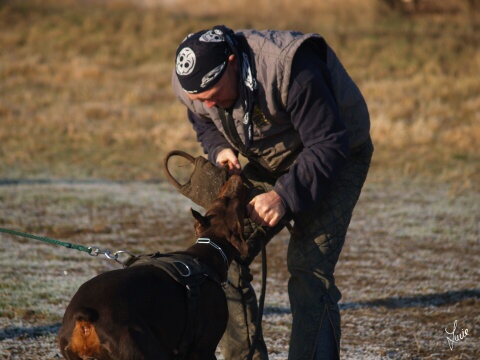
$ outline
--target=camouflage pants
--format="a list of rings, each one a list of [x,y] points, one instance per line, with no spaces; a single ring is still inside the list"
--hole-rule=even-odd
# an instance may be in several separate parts
[[[373,144],[369,141],[350,156],[344,169],[328,194],[314,209],[294,215],[294,231],[289,243],[287,257],[287,264],[290,275],[288,289],[293,320],[289,351],[289,360],[303,360],[338,359],[340,346],[340,315],[338,303],[342,295],[335,284],[334,270],[344,243],[351,217],[367,175],[373,151]],[[250,283],[252,278],[247,266],[253,258],[245,261],[233,262],[229,272],[229,278],[232,284],[226,290],[230,314],[227,329],[220,343],[221,350],[226,360],[237,360],[246,359],[249,352],[258,310],[255,293]],[[274,182],[270,179],[263,182],[259,181],[262,177],[246,165],[244,173],[256,185],[262,184],[267,192]],[[268,360],[268,353],[262,335],[257,345],[254,359]],[[282,228],[272,229],[267,241],[272,238]],[[254,244],[250,244],[253,256],[257,255],[259,250]]]

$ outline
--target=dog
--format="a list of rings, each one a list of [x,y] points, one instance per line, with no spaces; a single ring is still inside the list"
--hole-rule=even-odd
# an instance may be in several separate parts
[[[186,250],[144,259],[127,268],[105,272],[81,285],[66,309],[58,336],[58,344],[63,357],[69,360],[168,360],[173,359],[200,360],[215,360],[216,348],[226,328],[228,317],[226,298],[221,283],[226,283],[229,264],[235,257],[247,255],[248,249],[242,235],[246,203],[246,189],[240,176],[232,175],[225,184],[217,197],[208,209],[204,216],[192,209],[195,233],[199,240]],[[177,272],[177,277],[194,283],[182,283],[171,274]],[[153,261],[160,261],[161,266],[157,266]],[[167,266],[161,260],[167,258]],[[196,283],[191,279],[201,279]],[[200,269],[195,275],[195,268]]]

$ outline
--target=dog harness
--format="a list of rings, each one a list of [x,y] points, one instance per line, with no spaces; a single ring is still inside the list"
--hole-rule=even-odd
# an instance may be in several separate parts
[[[194,336],[193,332],[189,330],[194,328],[194,321],[200,294],[200,286],[206,279],[210,279],[222,286],[226,285],[221,280],[217,273],[208,266],[192,256],[174,253],[164,254],[158,252],[151,254],[147,254],[130,257],[125,263],[125,267],[147,265],[158,267],[164,271],[177,282],[185,287],[187,296],[187,306],[188,308],[186,324],[183,336],[175,356],[175,360],[181,360],[185,359],[189,352],[194,341]],[[210,242],[211,245],[217,245]]]

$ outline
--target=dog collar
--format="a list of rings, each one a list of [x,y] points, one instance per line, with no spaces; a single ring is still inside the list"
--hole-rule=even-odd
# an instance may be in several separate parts
[[[208,238],[198,238],[196,242],[196,243],[203,244],[208,244],[215,248],[215,249],[219,251],[222,256],[224,260],[227,271],[228,271],[229,265],[228,260],[224,252],[221,247],[220,247]]]

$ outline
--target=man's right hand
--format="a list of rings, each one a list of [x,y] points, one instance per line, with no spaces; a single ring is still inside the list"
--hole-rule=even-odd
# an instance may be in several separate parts
[[[239,175],[241,172],[241,165],[237,157],[232,149],[228,148],[226,148],[219,152],[219,153],[216,160],[216,164],[218,167],[222,167],[226,168],[229,172],[231,175],[235,174]]]

